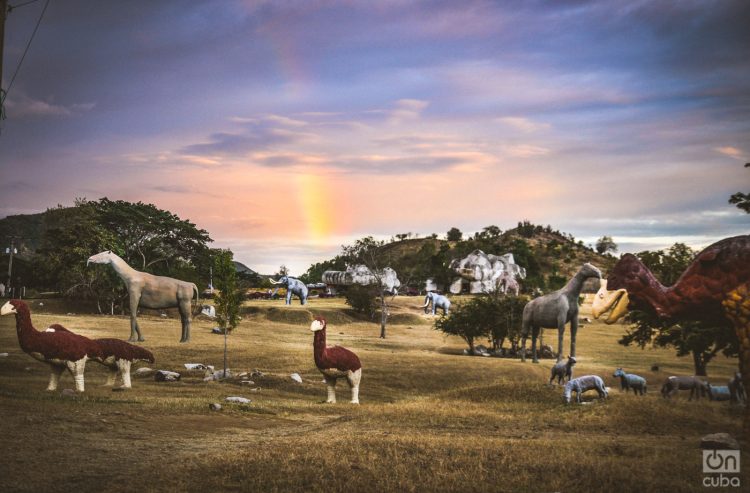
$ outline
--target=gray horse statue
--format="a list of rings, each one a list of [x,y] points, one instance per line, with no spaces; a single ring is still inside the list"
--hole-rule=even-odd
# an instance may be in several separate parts
[[[308,293],[308,287],[302,282],[295,278],[287,276],[283,276],[277,282],[272,279],[269,279],[272,284],[284,285],[287,289],[285,305],[291,305],[292,294],[296,295],[300,299],[301,305],[305,305],[307,303]]]
[[[137,320],[137,311],[139,306],[152,309],[178,308],[181,317],[182,331],[180,342],[188,342],[190,338],[191,312],[192,299],[194,295],[197,301],[199,295],[197,286],[192,283],[171,278],[138,271],[130,267],[122,258],[110,251],[104,251],[89,257],[86,264],[110,264],[124,282],[129,294],[129,298],[131,325],[131,334],[129,341],[144,341]]]
[[[521,353],[522,361],[525,361],[525,345],[530,329],[532,336],[532,348],[533,362],[538,364],[536,343],[540,328],[558,328],[557,362],[562,359],[562,348],[565,326],[569,321],[571,338],[570,351],[570,356],[575,357],[575,348],[579,309],[578,300],[585,280],[592,277],[601,279],[601,271],[590,263],[585,263],[568,283],[561,289],[532,300],[524,307],[522,323],[522,336]]]
[[[436,315],[437,308],[443,309],[443,315],[448,315],[450,309],[451,303],[449,299],[445,296],[434,292],[428,292],[425,298],[425,303],[422,307],[427,311],[429,304],[432,303],[432,315]]]

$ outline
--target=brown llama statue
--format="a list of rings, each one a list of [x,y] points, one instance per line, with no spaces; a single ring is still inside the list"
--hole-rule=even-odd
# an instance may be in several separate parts
[[[351,389],[352,395],[351,404],[359,404],[359,386],[362,374],[362,366],[356,354],[345,348],[338,346],[326,346],[326,320],[318,316],[312,323],[310,329],[315,334],[313,343],[315,364],[326,381],[328,394],[327,403],[336,403],[335,388],[338,378],[345,378]]]
[[[103,354],[99,345],[90,339],[73,333],[59,326],[50,327],[41,332],[33,327],[28,306],[22,301],[14,299],[5,303],[0,310],[0,315],[7,315],[14,314],[16,318],[16,325],[19,344],[22,350],[34,358],[50,366],[51,370],[50,379],[46,390],[53,391],[57,389],[60,377],[63,371],[67,369],[74,378],[77,392],[84,392],[84,372],[87,359],[101,359]]]

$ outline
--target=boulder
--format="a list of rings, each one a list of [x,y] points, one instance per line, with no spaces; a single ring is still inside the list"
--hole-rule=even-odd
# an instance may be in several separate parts
[[[204,381],[215,381],[233,377],[233,375],[230,369],[227,369],[226,372],[222,369],[223,370],[212,371],[209,369],[207,369],[206,374]]]
[[[167,382],[176,381],[180,380],[181,376],[179,373],[165,370],[159,370],[154,374],[155,381],[160,382]]]
[[[212,411],[220,411],[222,408],[221,404],[217,403],[210,403],[209,405],[209,409]]]
[[[132,372],[133,376],[137,376],[139,377],[143,376],[147,376],[154,372],[154,370],[150,368],[146,367],[141,367]]]
[[[298,373],[294,373],[290,375],[290,378],[296,382],[301,384],[303,381],[301,377]]]
[[[0,353],[0,357],[8,357],[9,355],[9,353],[5,352],[4,353]]]
[[[716,433],[707,435],[701,438],[700,447],[701,449],[740,450],[739,442],[727,433]]]
[[[250,399],[244,398],[245,397],[234,396],[230,396],[225,398],[225,401],[230,402],[242,404],[247,404],[251,402]]]
[[[253,369],[253,370],[250,375],[252,379],[253,378],[262,378],[266,375],[264,373],[257,369]]]

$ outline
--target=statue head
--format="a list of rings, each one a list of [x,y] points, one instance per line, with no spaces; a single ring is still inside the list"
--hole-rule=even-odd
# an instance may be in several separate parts
[[[596,267],[590,263],[586,262],[581,268],[579,272],[580,272],[587,278],[594,277],[599,279],[603,278],[602,277],[601,271]]]
[[[111,250],[107,250],[96,254],[91,256],[87,260],[87,267],[90,263],[101,264],[108,264],[112,262],[114,256],[116,256]]]
[[[625,376],[625,372],[621,369],[623,368],[617,368],[613,374],[613,378],[614,376],[615,378]]]
[[[570,381],[569,382],[565,384],[563,395],[563,400],[565,404],[569,404],[571,400],[571,395],[573,386],[572,385]]]
[[[316,317],[312,323],[311,322],[310,330],[314,332],[316,332],[325,329],[327,324],[325,319],[321,317]]]
[[[283,276],[277,281],[272,280],[274,279],[269,279],[269,281],[273,284],[279,284],[288,285],[289,279],[289,277],[287,276]]]

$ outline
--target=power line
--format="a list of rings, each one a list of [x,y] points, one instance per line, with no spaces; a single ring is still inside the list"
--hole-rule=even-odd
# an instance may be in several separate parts
[[[28,5],[36,2],[40,0],[30,0],[28,1],[14,5],[9,5],[8,8],[8,12],[10,12],[14,9]]]
[[[2,100],[0,100],[0,107],[3,104],[10,90],[28,52],[49,4],[51,0],[46,0],[44,7],[42,10],[38,20],[33,31],[20,60],[14,72],[7,89],[2,93]],[[33,2],[34,2],[39,0],[31,0],[15,7],[26,5]]]

